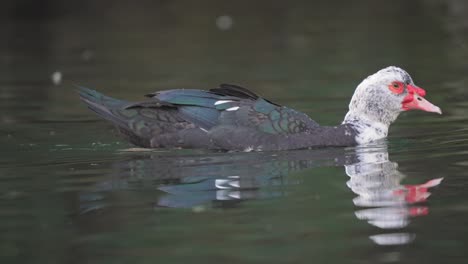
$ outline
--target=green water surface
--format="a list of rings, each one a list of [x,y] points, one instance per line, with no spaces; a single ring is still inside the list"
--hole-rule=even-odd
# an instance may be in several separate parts
[[[0,76],[0,263],[427,263],[467,263],[468,235],[468,18],[468,4],[463,1],[362,1],[310,1],[235,1],[144,1],[138,4],[125,1],[78,1],[74,2],[46,1],[41,5],[26,1],[10,2],[1,10]],[[428,90],[426,98],[443,109],[443,116],[419,112],[403,113],[392,127],[387,141],[360,147],[254,153],[229,153],[198,150],[140,150],[122,141],[112,126],[98,118],[79,101],[73,84],[85,85],[115,97],[137,100],[144,94],[158,90],[178,88],[212,88],[222,82],[241,84],[274,101],[307,113],[322,125],[341,123],[355,86],[366,76],[388,65],[401,66],[411,74],[416,84]],[[60,81],[53,84],[53,73],[61,75]]]

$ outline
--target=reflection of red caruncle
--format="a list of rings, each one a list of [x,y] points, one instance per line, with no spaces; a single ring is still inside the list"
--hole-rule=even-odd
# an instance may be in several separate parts
[[[434,187],[440,184],[443,179],[444,178],[436,178],[438,179],[433,179],[423,184],[417,185],[405,185],[402,189],[398,189],[393,192],[395,196],[399,196],[404,195],[405,197],[405,201],[411,204],[420,202],[424,202],[430,195],[430,191],[429,193],[428,190],[429,188]],[[427,214],[427,207],[425,211],[425,213],[421,212],[417,213],[418,212],[413,212],[417,214],[415,215]]]
[[[428,207],[424,206],[420,207],[411,207],[409,210],[409,215],[413,217],[420,216],[428,215],[429,211]]]

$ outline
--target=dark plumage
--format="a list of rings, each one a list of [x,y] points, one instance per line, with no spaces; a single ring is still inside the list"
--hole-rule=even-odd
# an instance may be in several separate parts
[[[81,98],[88,106],[92,110],[105,119],[111,121],[130,142],[141,147],[164,148],[178,147],[187,148],[202,148],[236,150],[273,150],[302,148],[306,144],[310,146],[344,145],[350,145],[355,143],[352,136],[344,137],[337,137],[331,142],[330,131],[343,132],[344,127],[337,128],[321,127],[314,121],[304,114],[261,98],[247,89],[233,85],[223,84],[216,88],[208,91],[198,90],[170,90],[148,94],[149,100],[135,103],[114,99],[80,86],[79,91]]]

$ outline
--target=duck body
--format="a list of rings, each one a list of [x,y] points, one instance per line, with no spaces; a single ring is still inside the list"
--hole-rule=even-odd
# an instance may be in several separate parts
[[[396,67],[388,67],[367,78],[358,86],[350,104],[350,109],[343,122],[336,126],[321,126],[305,114],[260,97],[248,89],[235,85],[223,84],[216,88],[208,90],[182,89],[160,91],[146,95],[147,100],[139,102],[130,102],[109,97],[90,89],[79,87],[79,95],[89,108],[105,119],[113,123],[124,137],[133,144],[147,148],[196,148],[247,151],[263,151],[296,149],[331,146],[351,146],[374,141],[386,137],[388,133],[388,127],[405,107],[440,113],[440,109],[424,100],[426,109],[414,102],[418,98],[422,98],[425,94],[412,86],[412,80],[406,72]],[[406,91],[395,95],[393,91],[385,91],[380,83],[390,82],[397,78]],[[373,80],[373,76],[384,71],[377,79]],[[395,97],[388,100],[387,96]],[[410,101],[409,96],[414,97]],[[390,75],[387,79],[383,78]]]
[[[249,151],[261,151],[294,149],[329,146],[348,146],[356,144],[353,126],[348,124],[343,124],[335,127],[321,126],[305,114],[269,101],[244,88],[235,85],[223,84],[217,88],[206,91],[202,90],[186,89],[167,90],[146,95],[150,100],[139,102],[131,102],[115,99],[86,88],[80,87],[79,92],[82,100],[94,111],[100,116],[112,122],[126,139],[138,146],[149,148],[198,148],[232,150]]]

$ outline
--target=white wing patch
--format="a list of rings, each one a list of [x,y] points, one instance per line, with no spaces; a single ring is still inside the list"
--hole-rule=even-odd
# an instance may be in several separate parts
[[[218,105],[226,103],[235,102],[231,100],[219,100],[215,102],[214,105]]]
[[[234,106],[236,107],[227,108],[226,111],[235,111],[239,109],[239,107],[238,106]]]

